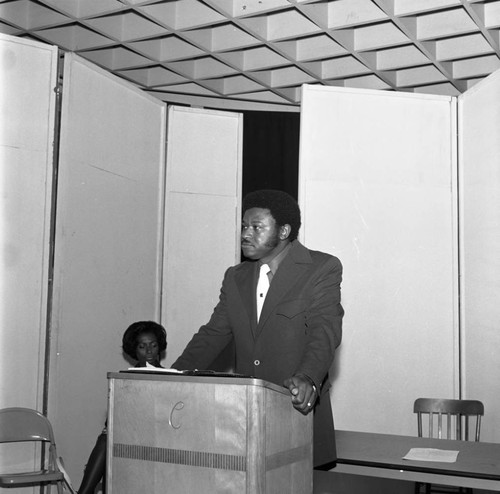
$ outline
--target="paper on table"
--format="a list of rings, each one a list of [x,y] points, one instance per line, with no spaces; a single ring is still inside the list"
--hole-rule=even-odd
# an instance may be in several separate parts
[[[445,450],[436,449],[430,448],[411,448],[410,451],[402,458],[405,460],[428,461],[452,463],[456,461],[459,451]]]
[[[158,372],[171,373],[180,374],[184,373],[184,371],[176,370],[178,369],[168,368],[162,368],[153,366],[147,363],[145,367],[133,367],[126,369],[129,371],[143,372],[146,371]]]

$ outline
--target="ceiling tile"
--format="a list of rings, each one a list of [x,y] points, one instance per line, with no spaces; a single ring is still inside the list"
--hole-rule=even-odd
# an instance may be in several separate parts
[[[457,79],[483,77],[494,71],[498,70],[500,67],[500,58],[496,55],[490,55],[488,56],[480,57],[476,58],[459,60],[452,63],[453,77]]]
[[[388,84],[378,77],[372,74],[362,76],[347,78],[344,81],[344,87],[350,87],[367,89],[386,90],[391,88]]]
[[[321,79],[348,78],[354,75],[369,73],[370,71],[365,65],[352,56],[345,56],[332,59],[314,62],[305,63],[304,66],[317,77]]]
[[[492,53],[494,50],[481,33],[477,33],[475,34],[467,35],[460,37],[460,43],[457,43],[455,38],[449,38],[436,41],[436,46],[435,51],[437,60],[445,61],[470,57],[476,57],[485,54]]]
[[[401,30],[397,26],[390,22],[385,22],[383,23],[362,27],[354,29],[354,50],[359,51],[370,50],[403,44],[407,43],[407,38]]]
[[[14,25],[3,23],[5,22],[0,22],[0,33],[1,33],[14,36],[19,35],[23,35],[24,31],[22,29],[12,26]]]
[[[148,65],[150,64],[150,59],[120,46],[112,47],[113,48],[86,51],[85,56],[86,58],[100,66],[112,71],[133,67]]]
[[[308,5],[304,5],[303,10],[307,13],[316,21],[327,29],[346,28],[388,19],[388,14],[381,9],[371,0],[336,0],[327,2],[313,3]]]
[[[174,30],[179,30],[197,28],[210,25],[215,23],[228,21],[225,17],[203,2],[195,0],[183,0],[181,1],[169,1],[156,3],[138,8],[139,11],[144,13],[161,24]]]
[[[278,67],[282,65],[289,65],[290,61],[264,45],[259,47],[236,51],[227,52],[219,54],[219,58],[226,61],[230,65],[235,67],[244,72],[262,69],[272,67]]]
[[[288,39],[307,35],[319,32],[321,29],[315,24],[299,12],[293,9],[288,9],[278,13],[274,12],[265,16],[259,16],[243,19],[239,22],[250,31],[255,33],[259,37],[267,41]]]
[[[46,41],[56,45],[68,51],[74,51],[83,50],[116,44],[114,40],[95,32],[78,24],[71,24],[51,29],[47,29],[33,32],[36,36]]]
[[[425,12],[439,10],[443,8],[457,6],[461,5],[460,0],[394,0],[394,14],[398,16],[404,15],[408,15]]]
[[[204,55],[205,51],[181,39],[176,36],[172,35],[147,40],[128,43],[127,46],[134,50],[155,61],[160,62],[187,59],[194,57],[200,57]]]
[[[159,25],[134,12],[130,11],[107,16],[98,17],[86,20],[87,25],[102,33],[109,35],[115,39],[122,42],[157,36],[165,34],[165,29]]]
[[[0,18],[15,25],[16,26],[26,30],[52,26],[62,23],[70,23],[71,19],[45,6],[29,0],[16,0],[16,1],[0,3]]]
[[[293,84],[304,84],[314,82],[314,78],[303,71],[295,67],[286,67],[273,70],[256,72],[252,74],[253,78],[260,81],[269,87],[284,87]]]
[[[377,70],[388,70],[406,67],[419,66],[428,63],[428,58],[424,55],[420,49],[413,45],[406,45],[400,47],[384,49],[377,52],[375,52],[376,56],[376,66]]]
[[[212,3],[227,13],[228,17],[239,17],[269,12],[286,7],[290,6],[289,0],[268,0],[264,1],[260,0],[214,0]]]
[[[187,82],[185,78],[161,66],[156,66],[147,68],[132,70],[122,70],[118,71],[122,76],[130,80],[132,80],[146,87],[152,88],[158,86],[173,85],[185,82]]]
[[[273,92],[269,91],[260,91],[262,92],[257,92],[245,94],[238,95],[238,99],[248,100],[253,101],[257,101],[269,103],[284,104],[288,104],[291,102],[284,98]]]
[[[298,62],[317,59],[328,58],[335,56],[347,54],[347,50],[336,42],[329,36],[325,34],[322,34],[313,36],[275,43],[275,46],[290,58]]]
[[[446,77],[433,65],[427,65],[408,69],[404,69],[396,71],[396,79],[398,87],[402,88],[415,85],[418,86],[445,81]]]
[[[431,94],[447,96],[456,96],[461,93],[450,83],[446,82],[447,83],[441,83],[437,84],[427,85],[420,86],[415,88],[414,92],[424,94]]]
[[[460,8],[422,15],[417,17],[417,35],[418,39],[432,39],[465,34],[478,31],[478,27],[464,9]]]
[[[228,95],[253,92],[260,89],[261,85],[258,83],[253,81],[246,77],[238,75],[239,76],[234,76],[220,79],[204,80],[203,85],[222,95]]]
[[[486,28],[500,27],[500,1],[494,1],[496,2],[485,3],[483,13],[483,21]]]
[[[229,50],[257,45],[260,42],[253,36],[244,31],[232,23],[228,23],[218,25],[212,28],[208,28],[188,31],[184,32],[184,37],[192,41],[197,45],[202,47],[209,52]]]
[[[82,18],[111,13],[117,11],[123,10],[125,7],[121,1],[117,0],[49,0],[45,0],[44,3],[67,15],[77,18]]]
[[[185,84],[171,85],[164,87],[160,86],[156,88],[159,90],[166,90],[169,92],[186,94],[187,95],[212,96],[220,96],[220,95],[200,85],[193,83],[187,83]]]
[[[454,95],[460,94],[499,68],[500,52],[500,0],[4,0],[0,0],[0,32],[59,46],[62,52],[73,52],[165,101],[201,104],[204,98],[213,106],[227,107],[228,102],[242,102],[244,109],[252,104],[286,105],[287,111],[300,104],[302,84],[307,84]]]
[[[195,79],[204,79],[235,74],[237,71],[225,64],[211,57],[205,57],[196,59],[169,63],[166,65],[174,70],[185,74],[189,77]]]

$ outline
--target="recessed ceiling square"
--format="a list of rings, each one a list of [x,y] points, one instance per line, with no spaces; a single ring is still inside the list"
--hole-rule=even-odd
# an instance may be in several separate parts
[[[204,3],[196,0],[184,0],[180,1],[166,1],[140,7],[137,9],[142,12],[154,20],[156,19],[159,23],[175,30],[182,30],[202,27],[221,22],[228,22],[225,17]]]
[[[306,17],[296,10],[292,9],[276,13],[271,13],[266,16],[259,16],[241,19],[241,23],[258,38],[260,37],[268,41],[284,39],[296,37],[301,37],[321,31],[319,27]]]
[[[147,65],[151,63],[149,59],[122,47],[111,47],[113,48],[87,51],[81,53],[82,57],[103,67],[109,70],[118,70],[126,68]]]
[[[52,43],[66,50],[75,51],[108,46],[116,43],[115,41],[108,38],[78,24],[73,24],[55,28],[36,31],[36,35],[43,39]]]
[[[83,17],[100,15],[122,10],[126,7],[123,3],[118,0],[42,0],[45,4],[49,5],[62,12],[67,13],[75,17]]]
[[[255,37],[247,33],[232,23],[226,23],[209,28],[186,31],[184,34],[185,38],[190,40],[209,51],[214,52],[235,49],[256,45],[260,42]]]
[[[19,0],[11,2],[0,2],[0,18],[24,29],[34,29],[56,25],[60,23],[70,23],[70,19],[54,10],[32,1],[28,0]]]
[[[158,36],[165,33],[164,28],[134,12],[123,13],[89,19],[86,22],[89,26],[114,38],[120,41],[127,41],[150,37]]]
[[[205,55],[204,51],[181,39],[174,35],[128,43],[129,47],[142,53],[155,61],[170,61],[184,59],[188,59],[194,57],[199,57]]]
[[[294,61],[303,61],[327,58],[347,54],[347,50],[331,38],[325,34],[321,34],[319,35],[311,36],[297,39],[279,42],[276,43],[276,47],[283,51],[290,58]]]

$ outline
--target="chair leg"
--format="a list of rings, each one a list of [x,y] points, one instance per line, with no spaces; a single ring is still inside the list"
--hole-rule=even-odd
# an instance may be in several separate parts
[[[422,493],[422,489],[425,494],[431,494],[431,484],[427,483],[417,482],[415,484],[415,494],[420,494]]]
[[[416,482],[415,484],[415,488],[414,490],[415,494],[421,494],[423,488],[424,493],[426,494],[430,494],[431,492],[431,484],[419,482]]]

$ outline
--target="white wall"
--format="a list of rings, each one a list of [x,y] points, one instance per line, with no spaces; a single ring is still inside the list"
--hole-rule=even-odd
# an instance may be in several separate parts
[[[170,106],[168,124],[167,181],[166,196],[164,285],[162,311],[162,318],[169,333],[167,366],[176,360],[199,327],[208,321],[219,297],[219,292],[225,270],[230,266],[239,262],[240,250],[239,246],[242,150],[242,132],[243,122],[241,114]]]
[[[301,132],[299,199],[303,212],[303,238],[307,247],[329,252],[340,258],[344,267],[342,299],[345,310],[344,336],[334,368],[332,399],[336,428],[411,435],[416,433],[416,420],[413,414],[413,401],[418,397],[458,397],[458,328],[456,180],[456,160],[453,139],[456,131],[455,100],[445,97],[306,86],[303,90]]]
[[[55,89],[57,82],[57,49],[41,43],[0,35],[0,280],[0,407],[22,406],[43,411],[43,395],[49,267],[50,231],[52,188],[52,170],[55,105]],[[17,448],[14,455],[9,444],[8,455],[0,447],[0,471],[6,471],[11,466],[30,468],[22,449]],[[20,492],[32,492],[27,487]]]
[[[2,254],[0,265],[0,386],[0,406],[25,406],[42,410],[43,373],[46,325],[51,207],[55,96],[54,89],[57,83],[57,48],[16,38],[0,36],[0,57],[2,69],[0,84],[0,237]],[[23,388],[8,385],[19,380],[26,383]]]
[[[500,113],[500,71],[497,71],[459,97],[460,146],[461,250],[461,279],[463,362],[462,368],[464,397],[484,401],[485,415],[482,425],[481,440],[500,442],[500,394],[497,389],[500,376],[500,360],[498,353],[500,346]]]
[[[85,463],[98,435],[104,426],[107,408],[107,372],[121,370],[129,366],[122,356],[121,339],[124,331],[131,323],[140,320],[160,320],[163,244],[163,213],[166,124],[166,107],[162,102],[74,55],[68,53],[65,57],[57,208],[54,271],[54,303],[51,324],[54,335],[51,356],[49,415],[59,436],[58,445],[72,479],[78,487]]]

